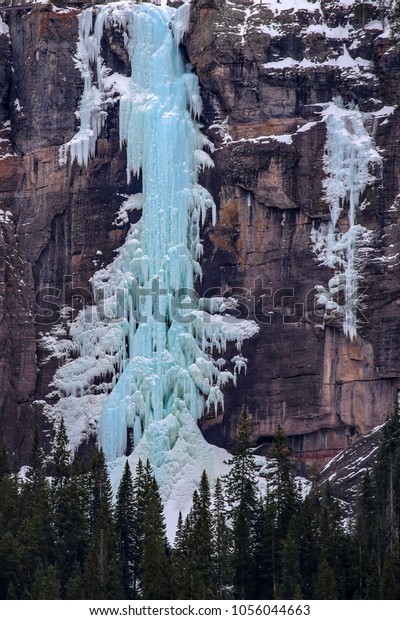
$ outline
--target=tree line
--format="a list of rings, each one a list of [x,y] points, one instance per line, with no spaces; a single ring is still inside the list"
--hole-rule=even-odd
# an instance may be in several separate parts
[[[88,468],[76,456],[71,463],[67,447],[68,441],[63,420],[59,425],[51,457],[52,477],[47,477],[43,451],[36,431],[25,480],[10,471],[5,449],[0,452],[0,599],[172,599],[176,600],[221,599],[323,599],[398,599],[400,594],[399,536],[400,514],[400,421],[397,413],[386,422],[374,470],[365,472],[360,490],[356,517],[345,527],[339,503],[329,486],[316,487],[303,499],[296,483],[287,438],[279,427],[268,458],[268,467],[265,477],[267,492],[260,496],[251,444],[251,417],[244,411],[239,421],[229,473],[217,481],[212,493],[205,471],[194,495],[191,510],[185,518],[179,515],[174,545],[168,543],[161,498],[150,464],[139,462],[134,476],[126,463],[114,504],[105,459],[101,450],[93,449]]]

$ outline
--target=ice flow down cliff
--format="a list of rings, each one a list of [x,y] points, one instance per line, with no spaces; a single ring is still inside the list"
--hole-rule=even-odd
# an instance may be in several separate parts
[[[220,298],[198,300],[193,292],[196,278],[201,276],[200,258],[203,251],[200,234],[208,211],[215,221],[215,207],[212,197],[198,182],[199,170],[214,164],[204,149],[212,147],[201,132],[197,120],[202,112],[198,81],[179,49],[179,42],[188,19],[188,4],[176,10],[151,5],[122,2],[87,9],[80,15],[77,61],[85,85],[77,114],[80,121],[79,131],[60,151],[60,164],[85,166],[96,153],[96,141],[107,121],[107,108],[119,103],[120,146],[126,149],[128,179],[142,175],[143,185],[142,193],[127,197],[126,208],[142,208],[141,220],[132,226],[114,261],[93,276],[95,306],[82,311],[71,325],[69,345],[64,340],[64,363],[56,373],[53,383],[64,394],[55,407],[55,415],[63,415],[73,444],[99,420],[99,441],[110,463],[126,453],[128,431],[133,438],[135,456],[149,457],[166,497],[173,477],[185,470],[191,480],[197,479],[204,468],[214,477],[218,470],[218,449],[207,445],[196,424],[204,411],[223,407],[223,385],[233,380],[247,362],[240,354],[240,343],[258,330],[255,324],[223,315],[225,307],[235,301]],[[110,71],[102,57],[102,37],[113,28],[121,33],[131,66],[130,78]],[[227,341],[234,341],[238,348],[229,371],[224,356]]]

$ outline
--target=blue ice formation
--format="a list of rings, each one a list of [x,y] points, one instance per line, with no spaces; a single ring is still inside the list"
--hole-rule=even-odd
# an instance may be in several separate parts
[[[199,232],[209,210],[215,223],[215,206],[211,195],[198,182],[199,171],[214,164],[203,148],[211,146],[197,125],[202,107],[197,78],[183,57],[178,45],[187,21],[189,4],[175,10],[142,3],[121,2],[87,9],[80,16],[77,62],[84,81],[84,89],[78,113],[80,124],[79,132],[60,151],[60,164],[66,164],[69,158],[84,167],[95,154],[97,139],[107,121],[107,106],[119,99],[120,146],[126,148],[128,180],[142,174],[144,195],[131,198],[142,206],[142,218],[130,230],[124,243],[111,265],[97,272],[92,280],[97,306],[81,313],[71,326],[70,334],[77,356],[74,360],[64,354],[64,364],[56,373],[53,384],[62,395],[58,407],[72,427],[81,423],[84,398],[99,419],[99,441],[109,462],[126,453],[127,430],[131,429],[136,447],[149,426],[154,460],[192,432],[205,409],[223,407],[223,385],[235,379],[246,361],[240,354],[240,343],[257,331],[256,324],[220,314],[228,301],[218,298],[207,304],[193,294],[196,278],[201,276],[200,259],[203,249]],[[112,74],[102,58],[101,44],[105,29],[119,29],[131,64],[131,77]],[[226,370],[224,355],[227,341],[235,341],[239,352],[232,360],[233,371]]]

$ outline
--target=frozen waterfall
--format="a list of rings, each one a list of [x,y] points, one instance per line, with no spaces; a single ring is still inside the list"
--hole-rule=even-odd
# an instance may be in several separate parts
[[[316,287],[319,292],[317,303],[325,308],[327,320],[337,314],[342,322],[344,334],[353,341],[357,334],[357,305],[359,298],[360,267],[357,255],[357,249],[362,246],[367,246],[372,232],[357,223],[357,211],[362,208],[360,201],[363,193],[374,178],[371,173],[372,165],[381,163],[381,158],[374,146],[373,139],[365,127],[365,116],[355,105],[345,109],[342,99],[338,98],[326,107],[323,114],[326,123],[327,135],[324,158],[324,168],[326,175],[324,186],[325,197],[330,207],[330,222],[321,224],[318,229],[313,228],[311,236],[315,252],[320,262],[334,270],[334,275],[329,281],[327,290],[324,286]]]
[[[70,326],[70,339],[53,338],[53,344],[63,363],[55,375],[53,384],[60,399],[55,406],[56,413],[64,416],[69,433],[77,443],[87,427],[81,420],[88,416],[92,429],[99,419],[99,440],[109,462],[121,456],[126,452],[128,429],[133,435],[136,456],[149,457],[166,497],[171,480],[186,472],[182,484],[199,476],[204,468],[214,477],[218,472],[216,449],[205,442],[196,423],[205,410],[223,407],[223,385],[235,379],[246,361],[240,354],[241,342],[257,332],[257,325],[221,314],[227,303],[227,299],[198,300],[194,293],[195,279],[201,276],[200,258],[202,254],[200,231],[208,211],[215,222],[215,207],[212,197],[198,182],[199,171],[214,164],[204,149],[212,147],[201,132],[197,121],[202,111],[197,77],[183,58],[178,44],[187,21],[188,4],[176,10],[140,3],[121,2],[87,9],[80,16],[77,62],[85,85],[78,113],[80,130],[60,151],[60,164],[76,161],[82,167],[96,154],[96,140],[107,122],[107,108],[119,99],[120,148],[126,148],[128,180],[142,172],[144,195],[135,195],[128,200],[142,207],[142,218],[130,230],[114,261],[93,276],[93,286],[96,306],[85,309]],[[112,73],[102,57],[102,39],[106,30],[117,29],[122,33],[131,68],[130,77]],[[238,351],[233,357],[231,370],[227,370],[224,355],[228,340],[236,343]]]

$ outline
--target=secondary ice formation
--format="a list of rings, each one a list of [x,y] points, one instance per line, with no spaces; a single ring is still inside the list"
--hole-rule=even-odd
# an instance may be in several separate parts
[[[327,131],[324,160],[324,168],[326,175],[324,186],[325,197],[330,207],[330,221],[312,229],[311,237],[314,245],[314,250],[320,262],[334,270],[334,275],[329,281],[327,289],[321,286],[316,287],[319,294],[316,302],[325,309],[325,318],[329,319],[337,315],[342,322],[344,334],[352,340],[357,336],[357,309],[360,274],[360,266],[357,254],[360,246],[367,246],[372,232],[357,223],[357,211],[362,208],[360,201],[363,193],[374,178],[371,174],[371,167],[375,164],[380,165],[381,159],[365,126],[363,113],[355,106],[350,109],[345,109],[342,100],[339,98],[325,108],[323,115],[325,119]]]
[[[202,253],[200,230],[208,211],[215,222],[215,206],[211,196],[198,182],[198,172],[213,162],[203,148],[211,146],[201,132],[197,120],[201,113],[201,101],[197,78],[183,58],[178,45],[187,17],[188,5],[176,10],[124,2],[86,9],[80,17],[77,61],[84,81],[84,90],[79,109],[80,129],[73,139],[60,149],[60,164],[66,164],[69,159],[84,167],[96,151],[96,141],[107,121],[107,107],[119,99],[120,145],[127,150],[127,179],[142,173],[144,193],[129,198],[129,204],[142,208],[142,218],[130,230],[114,261],[93,276],[95,306],[84,310],[69,326],[69,338],[60,337],[60,329],[46,340],[64,362],[54,377],[55,396],[61,396],[52,412],[64,416],[73,445],[99,422],[99,438],[109,462],[126,453],[128,431],[139,454],[149,456],[155,469],[163,467],[176,476],[192,463],[193,469],[214,468],[212,450],[201,437],[196,423],[205,411],[223,406],[222,388],[229,381],[234,381],[246,361],[240,353],[241,342],[258,331],[254,323],[235,319],[220,313],[235,300],[198,300],[194,294],[195,278],[201,276],[200,258]],[[101,55],[101,42],[106,29],[120,29],[131,65],[131,78],[110,72]],[[238,351],[232,360],[232,370],[227,370],[224,354],[228,340],[236,343]]]

